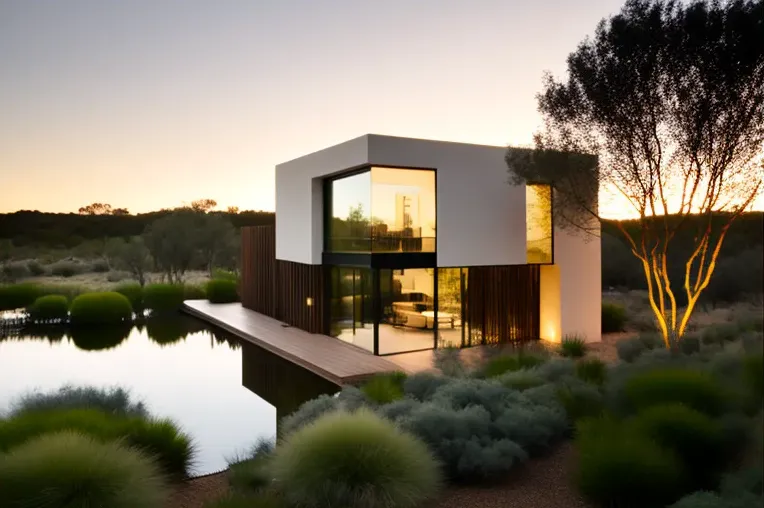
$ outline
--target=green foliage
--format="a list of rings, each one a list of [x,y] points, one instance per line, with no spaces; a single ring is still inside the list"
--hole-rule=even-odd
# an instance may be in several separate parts
[[[154,457],[164,473],[175,478],[183,478],[189,473],[194,451],[189,438],[180,432],[171,421],[151,419],[143,417],[108,414],[97,409],[63,409],[46,411],[29,411],[20,413],[0,422],[0,451],[7,451],[41,435],[66,430],[76,431],[103,441],[122,439],[128,444]]]
[[[72,432],[62,432],[39,436],[0,456],[0,498],[6,508],[46,507],[57,508],[62,507],[163,508],[167,494],[167,489],[154,462],[142,453],[119,442],[104,442]]]
[[[47,272],[46,268],[37,260],[31,260],[27,262],[27,267],[31,275],[37,277],[45,275]]]
[[[617,304],[607,302],[603,302],[602,305],[601,317],[602,323],[602,333],[614,333],[624,331],[627,318],[625,309],[621,306]]]
[[[728,395],[723,387],[710,375],[700,370],[694,369],[666,368],[653,370],[638,374],[629,379],[623,387],[623,397],[628,407],[638,411],[657,405],[676,403],[684,404],[689,407],[710,416],[720,416],[728,407]]]
[[[144,286],[147,280],[147,272],[152,268],[152,261],[150,253],[144,242],[143,238],[139,237],[132,237],[125,241],[118,239],[113,239],[108,248],[110,258],[114,259],[114,264],[121,269],[126,271],[140,286]]]
[[[136,313],[141,313],[143,310],[143,287],[138,283],[125,283],[116,287],[114,291],[125,296],[130,302],[133,309]]]
[[[25,284],[4,285],[0,285],[0,311],[7,310],[14,310],[24,308],[34,303],[37,298],[41,295],[40,287],[34,284],[24,283]]]
[[[90,270],[96,273],[106,273],[110,271],[110,266],[107,260],[103,259],[97,259],[92,262],[90,266]]]
[[[585,356],[588,349],[585,338],[577,336],[565,336],[562,340],[560,346],[560,353],[562,357],[579,358]]]
[[[532,370],[527,369],[523,369],[518,371],[510,372],[496,378],[503,386],[515,390],[522,391],[543,385],[546,381],[537,373]]]
[[[30,319],[34,322],[38,323],[54,321],[65,321],[68,317],[69,302],[65,296],[55,295],[40,296],[27,310]]]
[[[576,481],[580,490],[585,496],[599,505],[641,508],[662,507],[678,498],[684,490],[685,480],[681,463],[674,453],[661,447],[649,438],[616,422],[602,418],[594,420],[586,420],[579,424],[576,442],[580,456]]]
[[[600,386],[604,385],[607,375],[607,365],[601,360],[597,358],[589,358],[591,359],[580,360],[576,365],[576,376],[581,380]]]
[[[558,387],[557,394],[558,399],[563,406],[570,422],[574,423],[584,418],[595,417],[600,416],[604,411],[604,405],[601,393],[591,385],[578,383],[571,383]]]
[[[414,398],[420,401],[430,400],[433,396],[438,388],[449,382],[445,376],[435,374],[431,372],[420,372],[407,376],[403,384],[403,390],[405,394]]]
[[[740,327],[734,323],[721,323],[719,324],[711,325],[705,328],[701,337],[704,344],[721,344],[733,341],[739,337],[740,333]]]
[[[74,344],[80,349],[86,351],[95,351],[112,349],[116,347],[128,338],[132,327],[131,323],[90,326],[74,326],[69,329],[68,333]]]
[[[682,404],[667,404],[650,407],[639,413],[632,421],[638,431],[666,449],[673,451],[681,461],[695,488],[713,488],[726,464],[725,457],[725,444],[721,429],[717,423],[709,417]]]
[[[70,260],[62,260],[50,265],[49,269],[52,275],[68,278],[83,273],[85,270],[84,266],[78,262]]]
[[[184,286],[179,284],[151,284],[144,287],[143,299],[144,307],[149,310],[154,314],[160,314],[173,313],[179,311],[183,303],[184,295]]]
[[[227,280],[239,283],[239,278],[238,274],[234,271],[218,268],[214,268],[211,274],[211,279],[216,280]]]
[[[198,236],[201,224],[204,215],[190,210],[177,210],[166,216],[156,220],[147,227],[143,235],[145,245],[158,267],[171,284],[181,284],[185,274],[191,267],[198,250]]]
[[[206,285],[183,284],[183,300],[201,300],[207,298]]]
[[[657,333],[646,333],[642,332],[636,337],[631,337],[619,340],[616,344],[617,353],[621,360],[627,362],[633,362],[645,352],[664,347],[663,339]]]
[[[242,457],[236,457],[228,461],[229,469],[227,473],[228,483],[234,491],[244,494],[253,494],[266,488],[271,484],[273,479],[269,470],[270,463],[274,450],[274,442],[265,440],[260,440]]]
[[[82,386],[65,385],[58,390],[44,393],[34,392],[23,395],[12,404],[11,416],[29,412],[71,409],[97,409],[109,414],[130,416],[149,417],[148,412],[143,402],[133,402],[127,389],[119,387],[109,388],[101,388]]]
[[[110,325],[128,322],[132,320],[133,310],[129,299],[120,293],[114,292],[103,292],[101,293],[87,293],[77,296],[72,303],[70,309],[70,318],[73,325],[79,326]]]
[[[748,389],[753,401],[757,401],[758,405],[757,409],[761,409],[762,403],[764,399],[764,356],[760,353],[756,354],[749,354],[744,357],[742,368],[743,381]]]
[[[682,353],[687,355],[699,353],[701,350],[701,340],[698,336],[692,335],[685,335],[679,342],[679,348]]]
[[[477,373],[477,377],[484,378],[491,378],[499,376],[506,373],[536,367],[544,363],[546,358],[533,354],[521,352],[514,354],[499,354],[487,360],[483,366],[478,369]]]
[[[371,400],[378,404],[386,404],[394,401],[403,398],[404,394],[403,386],[407,376],[404,372],[397,372],[389,374],[382,374],[374,376],[361,387],[361,391]]]
[[[13,283],[30,276],[31,274],[27,264],[22,262],[9,262],[4,264],[0,264],[0,280]]]
[[[211,303],[230,303],[239,301],[238,288],[238,284],[236,281],[223,279],[213,279],[206,283],[206,291],[207,297]]]
[[[394,425],[367,411],[352,413],[333,413],[325,416],[291,435],[276,449],[272,462],[273,473],[287,501],[292,504],[312,508],[343,506],[362,506],[370,508],[416,507],[436,493],[440,484],[439,468],[426,446],[414,437],[400,430]]]

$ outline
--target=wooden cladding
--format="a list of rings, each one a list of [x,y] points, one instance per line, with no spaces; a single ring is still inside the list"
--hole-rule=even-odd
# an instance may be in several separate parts
[[[240,293],[243,306],[288,324],[312,333],[324,333],[324,282],[323,267],[319,265],[309,265],[275,259],[275,226],[259,226],[242,228],[241,258],[242,270]]]
[[[276,277],[279,287],[275,295],[276,299],[276,319],[312,333],[325,333],[324,293],[324,271],[322,265],[312,265],[280,260],[276,260]]]
[[[268,316],[275,317],[276,313],[276,301],[275,294],[278,289],[276,283],[275,234],[275,226],[241,227],[241,280],[240,293],[242,306]]]
[[[520,265],[518,266],[503,266],[469,267],[466,286],[465,311],[469,332],[467,345],[492,344],[540,338],[539,314],[540,302],[540,271],[538,265]]]

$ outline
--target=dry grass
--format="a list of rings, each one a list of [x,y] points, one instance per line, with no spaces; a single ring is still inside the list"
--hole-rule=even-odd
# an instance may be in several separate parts
[[[48,275],[39,277],[32,277],[24,279],[18,282],[28,282],[46,285],[74,286],[83,288],[88,291],[107,291],[113,289],[119,285],[132,280],[126,279],[116,282],[112,282],[108,280],[108,273],[85,273],[68,277],[64,277]],[[203,271],[193,271],[185,273],[184,282],[196,285],[203,284],[209,280],[208,272]],[[151,273],[148,278],[149,283],[157,282],[161,282],[161,274],[157,273]]]

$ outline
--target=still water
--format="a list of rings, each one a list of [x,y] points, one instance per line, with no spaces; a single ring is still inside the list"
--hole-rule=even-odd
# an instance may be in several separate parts
[[[0,415],[18,396],[33,390],[52,391],[66,384],[106,387],[118,385],[129,389],[134,399],[144,401],[152,415],[173,418],[193,439],[197,450],[194,474],[204,474],[218,471],[226,467],[226,458],[243,451],[259,438],[273,438],[277,430],[277,420],[293,411],[303,402],[319,395],[336,391],[336,386],[289,362],[217,329],[212,329],[192,318],[182,317],[160,321],[151,321],[145,326],[74,335],[64,330],[22,330],[9,333],[0,331]]]

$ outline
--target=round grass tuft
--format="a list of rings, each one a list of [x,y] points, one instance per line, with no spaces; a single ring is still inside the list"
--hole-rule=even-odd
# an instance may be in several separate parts
[[[290,435],[275,451],[272,467],[275,479],[288,502],[294,505],[312,508],[343,506],[362,506],[366,508],[405,508],[418,506],[436,493],[440,483],[439,467],[426,446],[421,441],[367,410],[360,410],[354,413],[336,412],[328,414]]]
[[[238,289],[238,285],[235,280],[219,279],[211,280],[206,284],[206,293],[208,300],[212,303],[231,303],[239,301]]]
[[[43,295],[40,287],[34,284],[26,283],[20,284],[0,285],[0,311],[21,309],[33,304],[38,297]]]
[[[179,311],[183,303],[184,297],[184,286],[179,284],[150,284],[145,287],[143,291],[143,303],[145,308],[149,310],[154,314],[160,314],[173,313]]]
[[[133,313],[132,306],[128,298],[118,292],[98,292],[96,293],[87,293],[77,296],[71,304],[70,313],[71,323],[76,326],[86,326],[109,325],[131,322]]]
[[[27,310],[29,317],[33,322],[38,323],[56,321],[65,321],[68,317],[69,303],[66,297],[61,295],[49,295],[38,297],[35,301]]]
[[[724,413],[729,404],[728,395],[718,381],[711,375],[700,370],[675,368],[667,368],[645,372],[634,376],[626,382],[622,393],[628,406],[635,410],[641,410],[652,406],[670,403],[680,403],[710,416],[718,416]]]
[[[0,455],[0,497],[5,508],[57,507],[161,508],[165,502],[167,490],[155,463],[145,455],[119,442],[104,442],[72,432],[63,432],[43,435],[15,448],[5,455]]]

